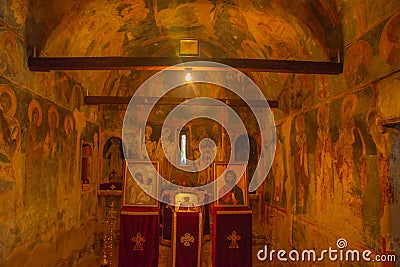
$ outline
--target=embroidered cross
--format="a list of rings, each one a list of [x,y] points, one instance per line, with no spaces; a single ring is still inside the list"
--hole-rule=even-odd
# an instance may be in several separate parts
[[[194,243],[194,237],[189,234],[190,233],[185,233],[183,237],[182,235],[180,239],[181,243],[183,243],[184,246],[190,246],[190,242],[193,243]]]
[[[133,248],[133,250],[139,250],[143,251],[142,241],[143,242],[145,242],[146,241],[144,237],[143,238],[140,232],[138,232],[136,236],[132,237],[132,242],[135,242],[135,244]]]
[[[238,232],[234,231],[233,230],[232,234],[227,237],[227,239],[231,241],[229,246],[230,250],[232,248],[239,248],[237,241],[240,240],[241,240],[241,236],[236,233]]]

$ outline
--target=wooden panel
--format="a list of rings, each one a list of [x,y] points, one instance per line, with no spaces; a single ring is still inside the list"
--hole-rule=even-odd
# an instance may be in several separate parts
[[[54,58],[28,57],[28,66],[31,71],[69,70],[101,70],[124,69],[151,70],[161,70],[174,65],[181,63],[197,61],[207,61],[221,63],[245,72],[280,72],[293,73],[316,74],[339,74],[343,72],[343,64],[335,62],[300,61],[290,60],[278,60],[256,59],[212,58],[186,57],[93,57],[67,57]],[[201,68],[216,71],[228,70],[230,68]],[[181,71],[189,66],[175,68]],[[197,66],[196,69],[202,69]]]
[[[85,96],[85,104],[89,105],[112,104],[128,104],[131,98],[131,97],[107,96]],[[191,98],[180,98],[164,97],[157,101],[157,105],[171,105],[175,106],[180,104],[185,101]],[[222,102],[220,105],[226,104],[230,106],[235,106],[239,107],[248,105],[242,100],[238,99],[217,99]],[[154,103],[156,97],[135,97],[136,101],[141,104]],[[248,101],[251,107],[261,107],[265,106],[265,101],[259,100]],[[267,100],[268,104],[270,108],[278,108],[278,102],[273,100]]]

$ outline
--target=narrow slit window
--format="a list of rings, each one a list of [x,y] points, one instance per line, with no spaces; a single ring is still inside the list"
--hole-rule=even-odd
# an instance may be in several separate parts
[[[187,156],[188,138],[188,133],[186,129],[182,129],[180,132],[180,151],[179,164],[182,165],[187,165]]]

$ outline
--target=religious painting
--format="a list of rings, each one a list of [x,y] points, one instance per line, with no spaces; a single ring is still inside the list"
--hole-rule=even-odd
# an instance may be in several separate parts
[[[198,211],[199,197],[197,194],[188,192],[190,193],[179,193],[175,195],[175,206],[176,210],[181,211]]]
[[[309,193],[309,190],[311,179],[309,168],[308,139],[309,137],[306,132],[306,127],[308,122],[305,117],[303,113],[301,113],[295,118],[294,123],[295,133],[293,137],[295,141],[291,143],[295,146],[293,147],[294,155],[294,170],[296,185],[296,209],[298,213],[306,213],[307,209],[307,201]]]
[[[344,65],[344,75],[349,85],[354,86],[361,83],[361,82],[365,81],[371,70],[372,66],[372,60],[373,56],[372,49],[371,45],[367,42],[362,39],[351,46],[347,52],[345,56]]]
[[[122,182],[123,176],[124,158],[123,153],[122,142],[121,138],[113,136],[113,137],[108,138],[103,148],[103,168],[102,174],[103,182]]]
[[[16,72],[15,68],[17,64],[16,65],[15,59],[17,51],[17,44],[15,38],[9,32],[5,31],[0,33],[0,59],[1,57],[0,64],[0,74],[2,74],[10,77],[14,77],[16,76]]]
[[[333,143],[331,134],[330,129],[330,109],[329,104],[324,104],[319,107],[317,114],[317,125],[318,123],[317,136],[314,148],[314,163],[315,171],[314,190],[315,192],[320,191],[320,201],[316,202],[321,204],[321,210],[326,211],[328,202],[334,202],[334,168],[333,164],[334,160],[334,154]]]
[[[380,42],[380,54],[381,58],[384,62],[390,66],[400,66],[400,14],[398,14],[388,21],[383,31]]]
[[[371,104],[371,90],[367,88],[354,94],[350,94],[339,100],[333,101],[329,109],[338,111],[340,115],[338,119],[330,121],[330,127],[332,135],[332,155],[333,159],[332,170],[337,176],[338,183],[334,185],[334,198],[337,191],[344,206],[349,211],[357,218],[362,218],[367,211],[363,209],[363,199],[375,198],[376,193],[371,194],[369,198],[365,198],[365,193],[377,188],[378,176],[376,172],[366,175],[373,170],[372,158],[367,154],[375,154],[372,137],[368,130],[368,126],[365,114],[372,115],[367,113]],[[377,204],[368,203],[370,209]]]
[[[333,80],[331,76],[325,75],[317,75],[316,80],[317,84],[315,92],[319,99],[322,100],[326,99],[331,95],[332,89]]]
[[[144,132],[144,143],[143,142],[143,138],[141,134],[140,141],[141,145],[140,158],[143,159],[156,160],[157,158],[156,154],[158,142],[160,137],[161,129],[161,124],[147,123],[144,131],[142,129],[141,133]]]
[[[127,160],[125,167],[124,179],[123,206],[140,207],[158,207],[158,200],[154,197],[158,196],[158,187],[159,165],[158,161],[137,161]]]
[[[210,138],[209,131],[210,133],[210,129],[208,129],[209,125],[203,122],[202,123],[198,123],[190,125],[190,147],[191,153],[190,153],[193,160],[199,159],[201,154],[200,151],[200,144],[203,139]],[[209,148],[210,143],[206,142],[208,143],[203,143],[201,144],[205,147],[203,148]]]
[[[284,187],[285,181],[287,177],[286,177],[285,154],[285,150],[284,139],[281,126],[276,131],[276,146],[274,158],[271,168],[271,175],[273,175],[273,179],[268,179],[272,184],[270,189],[271,200],[273,199],[275,203],[284,203],[285,194]]]
[[[254,173],[258,163],[260,149],[258,144],[261,144],[261,136],[257,133],[249,133],[244,135],[240,135],[236,140],[234,144],[234,153],[235,151],[234,157],[235,161],[242,162],[248,162],[248,173],[251,178]],[[271,145],[271,140],[264,140],[264,143],[266,146]],[[248,144],[247,142],[248,139]]]
[[[142,143],[142,153],[145,159],[147,154],[150,160],[154,160],[159,162],[160,168],[160,173],[165,177],[170,177],[172,172],[172,166],[177,163],[178,152],[175,137],[175,131],[174,127],[171,127],[160,124],[155,123],[151,124],[147,123],[145,131],[145,147]]]
[[[1,114],[0,112],[1,127],[0,129],[2,138],[0,140],[0,163],[2,171],[8,169],[2,173],[8,173],[9,169],[11,172],[13,159],[17,152],[20,145],[20,138],[21,128],[19,123],[15,116],[17,108],[17,98],[15,93],[13,89],[6,85],[0,85],[0,106]]]
[[[230,163],[229,166],[227,162],[218,162],[214,164],[214,179],[215,183],[214,188],[214,194],[216,194],[218,199],[215,203],[216,207],[248,207],[247,174],[247,167],[245,163]]]
[[[189,147],[191,158],[195,161],[196,169],[199,170],[198,175],[197,184],[201,185],[205,185],[211,181],[211,168],[208,168],[217,155],[221,157],[222,151],[222,146],[220,137],[220,133],[218,127],[213,130],[212,123],[206,124],[202,121],[201,123],[190,125],[190,137]],[[213,124],[217,126],[217,124]]]
[[[291,104],[291,108],[296,109],[311,105],[313,101],[313,96],[315,89],[315,81],[313,76],[307,75],[293,75],[290,83],[289,84],[289,88]]]
[[[25,192],[24,203],[26,200],[26,198],[36,194],[33,189],[38,184],[34,182],[34,177],[41,177],[42,165],[43,145],[43,141],[44,137],[41,136],[40,128],[41,128],[43,117],[43,113],[42,108],[40,104],[37,100],[31,100],[28,106],[28,119],[29,121],[25,136]],[[1,156],[3,152],[0,151]]]

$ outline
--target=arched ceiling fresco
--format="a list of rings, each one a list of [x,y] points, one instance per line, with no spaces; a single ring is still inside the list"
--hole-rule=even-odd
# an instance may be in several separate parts
[[[45,1],[30,1],[26,32],[29,46],[37,48],[43,56],[58,57],[81,56],[176,56],[179,38],[198,38],[200,45],[200,56],[214,58],[212,57],[279,59],[327,61],[337,61],[338,53],[343,48],[340,25],[335,0],[299,0],[295,1],[287,0],[171,0],[129,0],[117,1],[109,0],[61,1]],[[116,73],[109,71],[107,75],[103,73],[86,74],[82,72],[76,74],[83,82],[92,94],[103,94],[110,91],[106,84]],[[288,74],[276,74],[258,73],[250,76],[266,86],[263,90],[267,97],[277,94],[288,79]],[[117,74],[135,77],[136,82],[148,77],[153,73],[130,73],[125,71]]]

